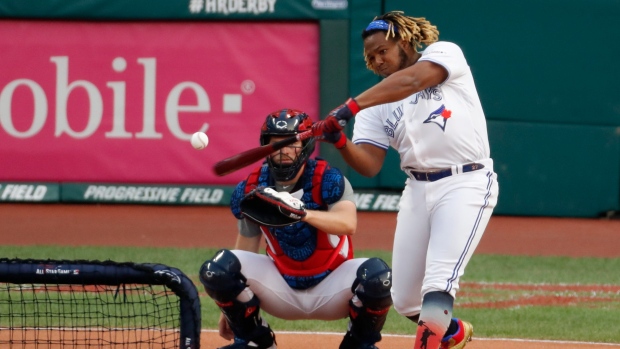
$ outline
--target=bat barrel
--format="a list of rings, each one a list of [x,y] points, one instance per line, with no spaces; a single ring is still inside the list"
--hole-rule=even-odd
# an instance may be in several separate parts
[[[216,163],[213,169],[216,175],[221,176],[228,174],[247,166],[268,156],[274,152],[296,142],[305,140],[313,136],[312,130],[308,130],[291,137],[282,140],[274,143],[265,145],[245,151]]]

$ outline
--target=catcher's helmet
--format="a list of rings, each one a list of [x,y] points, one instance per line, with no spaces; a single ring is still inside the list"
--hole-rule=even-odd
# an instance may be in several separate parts
[[[273,112],[268,115],[261,129],[260,144],[265,145],[269,143],[271,136],[292,136],[304,131],[311,129],[313,122],[305,112],[293,109],[282,109]],[[294,178],[313,152],[315,147],[315,139],[312,137],[302,142],[303,147],[297,158],[290,164],[277,164],[272,161],[271,157],[266,157],[271,173],[276,180],[284,182]]]

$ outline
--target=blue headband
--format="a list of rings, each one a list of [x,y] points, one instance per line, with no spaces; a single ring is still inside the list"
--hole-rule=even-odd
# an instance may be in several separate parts
[[[374,20],[368,25],[364,31],[367,32],[373,30],[380,30],[389,31],[390,24],[388,23],[384,20]],[[397,27],[393,26],[392,25],[394,32],[397,32]]]

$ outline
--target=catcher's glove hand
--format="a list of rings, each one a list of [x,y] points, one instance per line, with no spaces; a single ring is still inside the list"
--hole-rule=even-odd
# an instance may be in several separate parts
[[[261,225],[270,226],[284,226],[292,224],[301,220],[306,214],[304,203],[300,200],[295,198],[288,192],[278,192],[271,188],[267,187],[258,187],[247,194],[240,202],[240,207],[242,214],[251,220]]]

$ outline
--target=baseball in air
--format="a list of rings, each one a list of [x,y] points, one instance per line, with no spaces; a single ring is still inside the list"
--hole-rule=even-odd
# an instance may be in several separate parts
[[[197,150],[201,150],[207,147],[207,146],[209,142],[208,136],[203,132],[195,132],[191,137],[191,143],[193,147]]]

